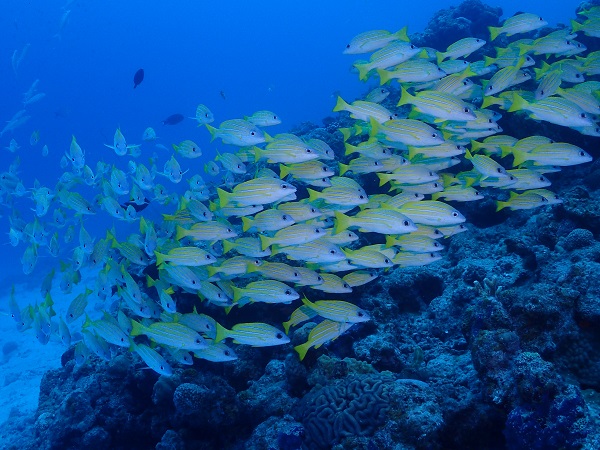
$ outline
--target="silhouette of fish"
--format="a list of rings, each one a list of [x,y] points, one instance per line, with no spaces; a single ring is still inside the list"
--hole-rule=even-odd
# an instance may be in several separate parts
[[[132,201],[128,201],[120,205],[124,209],[131,205],[135,210],[137,212],[143,211],[150,203],[150,200],[146,197],[143,204],[138,204]]]
[[[134,89],[140,84],[141,84],[144,78],[144,69],[139,69],[135,74],[133,79],[134,83]]]
[[[175,125],[183,121],[185,117],[181,114],[173,114],[162,121],[163,126],[164,125]]]

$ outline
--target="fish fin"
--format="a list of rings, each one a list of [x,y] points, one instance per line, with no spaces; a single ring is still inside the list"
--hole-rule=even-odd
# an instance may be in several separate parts
[[[334,234],[337,234],[345,230],[350,226],[351,226],[351,221],[350,217],[345,215],[339,211],[335,211],[335,219]]]
[[[215,344],[227,338],[227,332],[229,331],[217,322],[215,322],[216,328],[216,335],[214,340]]]
[[[205,125],[210,133],[211,135],[211,143],[217,136],[217,134],[218,130],[214,127],[208,124],[205,124]]]
[[[488,29],[490,33],[490,41],[492,41],[496,39],[500,33],[501,27],[497,27],[489,26]]]
[[[391,78],[391,76],[393,72],[392,71],[384,70],[386,69],[377,68],[376,71],[378,74],[380,78],[380,85],[383,85],[389,82]]]
[[[393,34],[397,37],[397,39],[402,41],[409,42],[409,38],[407,33],[408,27],[409,26],[405,26]]]
[[[298,353],[300,361],[302,361],[305,357],[307,352],[310,347],[310,344],[311,343],[307,342],[305,343],[294,347],[294,350]]]
[[[407,105],[405,104],[410,104],[414,101],[415,97],[408,93],[408,92],[403,86],[401,89],[401,96],[397,105],[398,106]]]
[[[340,171],[339,175],[341,176],[348,171],[349,167],[349,166],[342,163],[338,163]]]
[[[359,72],[359,78],[362,82],[363,81],[367,79],[370,68],[368,63],[356,63],[353,65]]]
[[[244,232],[248,231],[253,226],[253,222],[254,220],[244,216],[244,217],[240,218],[242,219],[243,229]],[[224,251],[226,254],[225,248]]]
[[[230,203],[231,194],[227,192],[220,188],[217,188],[217,191],[220,203],[221,208],[225,207],[226,206]]]
[[[442,52],[436,52],[436,59],[438,66],[446,57],[446,53]]]
[[[333,112],[346,111],[348,107],[349,106],[347,102],[346,102],[339,96],[338,95],[337,100],[335,107],[333,108]]]
[[[263,251],[267,249],[269,247],[270,243],[270,238],[266,236],[261,234],[259,237],[261,242],[261,248]]]
[[[188,236],[188,230],[187,230],[182,227],[178,225],[176,229],[176,235],[175,239],[178,240],[179,240],[187,236]]]

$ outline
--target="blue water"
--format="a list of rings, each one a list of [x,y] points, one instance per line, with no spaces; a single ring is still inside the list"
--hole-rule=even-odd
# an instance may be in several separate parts
[[[282,132],[306,120],[318,123],[330,113],[338,92],[346,98],[353,99],[375,85],[357,82],[355,74],[350,71],[354,57],[340,53],[348,39],[368,29],[397,30],[407,23],[410,33],[423,31],[434,11],[461,3],[449,0],[415,4],[391,1],[321,1],[283,2],[270,0],[258,2],[132,1],[102,1],[76,0],[66,5],[63,0],[5,1],[0,19],[0,59],[2,63],[0,90],[0,120],[7,120],[22,107],[22,95],[35,79],[39,79],[38,91],[46,93],[46,98],[26,108],[32,118],[24,126],[0,138],[2,149],[14,137],[20,145],[21,177],[28,188],[36,179],[52,188],[62,172],[59,162],[73,134],[86,152],[87,162],[117,162],[117,157],[102,144],[111,144],[115,128],[120,127],[130,144],[140,143],[143,130],[152,125],[166,147],[185,139],[194,139],[206,155],[200,160],[182,162],[193,172],[201,172],[202,165],[223,146],[209,143],[209,133],[190,120],[173,127],[162,126],[161,121],[174,112],[193,117],[197,103],[204,103],[213,111],[217,123],[262,109],[274,110],[283,120],[283,124],[269,131]],[[569,22],[579,1],[496,1],[507,17],[521,10],[538,13],[552,24]],[[20,268],[14,263],[24,249],[2,245],[4,275],[20,276]],[[20,51],[27,44],[31,45],[15,77],[10,62],[14,49]],[[6,170],[15,155],[3,150],[0,154],[0,170]],[[133,89],[133,75],[138,68],[145,68],[145,79],[137,89]],[[9,209],[0,206],[0,229],[8,231]],[[29,201],[24,199],[15,206],[30,220]],[[29,137],[34,130],[40,130],[41,139],[35,148],[29,146]],[[146,161],[156,150],[146,144],[141,161]],[[41,148],[45,143],[51,151],[47,158],[41,158]],[[159,151],[159,168],[164,162],[166,153]],[[62,28],[60,24],[66,9],[70,12]]]

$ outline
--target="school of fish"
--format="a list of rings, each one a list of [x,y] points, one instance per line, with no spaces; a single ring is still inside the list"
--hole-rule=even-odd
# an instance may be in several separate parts
[[[237,359],[233,344],[259,347],[287,344],[291,330],[308,321],[315,322],[306,342],[294,348],[302,360],[309,350],[334,340],[357,323],[370,320],[369,313],[350,302],[336,299],[393,268],[428,265],[443,258],[444,239],[467,230],[460,203],[481,200],[489,189],[503,190],[505,200],[497,202],[497,209],[525,210],[560,203],[546,174],[591,161],[591,156],[579,146],[536,135],[519,140],[503,134],[499,122],[503,113],[518,114],[599,137],[600,91],[600,52],[587,53],[585,46],[575,40],[578,33],[600,38],[600,7],[593,7],[568,27],[534,39],[519,39],[519,35],[547,26],[542,17],[528,13],[515,15],[496,28],[490,26],[490,40],[509,37],[507,47],[496,47],[496,56],[474,61],[465,59],[487,44],[480,38],[463,38],[442,51],[414,46],[404,28],[395,33],[375,29],[353,37],[342,53],[369,57],[353,62],[360,80],[378,79],[381,84],[362,99],[349,103],[339,96],[333,111],[349,113],[354,125],[340,129],[346,151],[341,155],[320,139],[305,139],[290,133],[270,135],[264,129],[282,122],[276,113],[265,111],[211,125],[216,120],[209,108],[200,104],[193,119],[232,151],[219,153],[202,168],[215,181],[206,182],[193,160],[202,156],[201,148],[190,138],[174,144],[162,168],[153,160],[142,162],[142,144],[130,145],[119,128],[106,146],[122,158],[122,167],[86,160],[86,153],[73,136],[60,164],[65,171],[55,185],[25,187],[18,175],[18,160],[0,177],[0,200],[9,207],[16,197],[32,198],[33,220],[27,221],[13,211],[8,232],[11,245],[24,247],[21,261],[25,275],[33,272],[40,254],[56,257],[61,263],[41,280],[41,303],[19,306],[14,286],[10,298],[10,312],[20,332],[32,330],[41,345],[53,338],[75,347],[75,364],[82,365],[92,354],[109,361],[119,347],[138,354],[145,364],[160,374],[171,376],[174,364],[193,365],[193,357],[219,362]],[[227,328],[207,314],[217,309],[252,308],[255,303],[298,305],[284,324],[261,322],[237,323]],[[66,311],[56,311],[50,291],[56,281],[65,295],[81,282],[83,269],[94,273],[94,283],[73,297]],[[116,225],[103,237],[92,237],[83,225],[95,215],[109,215]],[[141,212],[148,202],[165,208],[162,220],[152,223]],[[176,300],[183,292],[198,297],[193,311],[181,312]],[[20,110],[7,123],[0,136],[28,121],[26,110]],[[391,93],[386,84],[398,85],[397,112],[380,105]],[[139,233],[118,236],[119,221],[139,224]],[[24,105],[41,99],[36,83],[24,94]],[[369,174],[377,176],[380,185],[368,192],[362,179]],[[141,135],[145,144],[157,143],[156,131],[149,127]],[[449,170],[463,157],[473,168],[459,172]],[[185,181],[189,186],[182,196],[169,187]],[[363,234],[378,235],[380,244],[367,245]],[[80,187],[93,188],[97,195],[92,199],[78,191]],[[12,58],[15,72],[27,48]],[[13,138],[6,150],[17,153],[19,146]],[[520,90],[520,84],[536,82],[536,89]],[[36,145],[41,136],[34,130],[30,144]]]

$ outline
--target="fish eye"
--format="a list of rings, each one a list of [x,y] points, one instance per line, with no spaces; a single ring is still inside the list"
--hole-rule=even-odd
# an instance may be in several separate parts
[[[301,275],[297,272],[294,272],[293,275],[294,277],[298,277]]]
[[[350,44],[347,44],[346,47],[347,49],[350,48]]]
[[[493,90],[493,85],[489,85],[487,88],[488,92],[489,91]]]
[[[579,156],[583,156],[581,157],[585,156],[585,152],[584,151],[580,151],[582,152],[579,152]]]
[[[416,48],[414,44],[411,44],[410,47],[411,49],[415,49]]]
[[[317,276],[317,281],[321,282],[322,280],[323,282],[323,278],[321,276]]]
[[[280,187],[283,189],[287,189],[288,186],[286,184],[282,184]]]
[[[315,228],[314,232],[316,233],[314,234],[319,234],[320,233],[320,229],[319,228]]]
[[[211,260],[211,258],[212,258],[210,254],[207,254],[206,257],[207,260]]]
[[[348,238],[352,238],[353,237],[351,233],[348,233]]]
[[[580,116],[582,118],[587,118],[587,115],[585,113],[581,113]]]
[[[224,353],[225,356],[229,356],[230,354],[231,353],[227,350],[225,350]]]
[[[332,249],[331,251],[330,249],[330,254],[335,255],[336,253],[336,251]]]
[[[540,91],[540,95],[544,95],[544,92],[546,91],[542,90]]]
[[[343,283],[343,287],[349,289],[350,289],[350,287],[347,283]]]
[[[254,133],[256,132],[252,131],[250,132],[251,136],[254,136],[256,134]]]
[[[281,218],[283,221],[287,221],[289,218],[290,217],[285,214],[281,216]]]
[[[273,117],[274,120],[277,120],[278,118],[275,114]]]
[[[306,150],[306,153],[310,153],[308,154],[312,153],[312,150],[309,148],[304,149]]]
[[[410,225],[409,221],[405,220],[404,222],[403,220],[403,224],[404,226],[408,226]]]
[[[452,215],[454,217],[458,217],[458,213],[457,212],[453,212]]]
[[[543,18],[541,17],[538,18],[540,19],[538,20],[543,21]]]
[[[358,317],[363,317],[363,315],[364,315],[362,311],[358,311],[357,314]]]
[[[434,138],[438,137],[437,136],[437,133],[432,133],[431,137]]]
[[[278,332],[280,333],[278,333],[274,336],[278,339],[282,339],[283,337],[282,333]]]
[[[499,173],[503,173],[503,169],[499,167],[498,169],[497,167],[497,172]]]
[[[285,295],[290,295],[292,294],[291,290],[287,289],[289,290],[285,290]]]
[[[582,76],[579,74],[575,74],[575,78],[579,78]]]
[[[385,89],[381,89],[380,92],[381,94],[385,94],[387,91]]]
[[[315,208],[311,208],[311,213],[316,213],[317,212]]]
[[[364,196],[363,195],[359,195],[359,199],[362,199],[360,200],[364,199]]]

